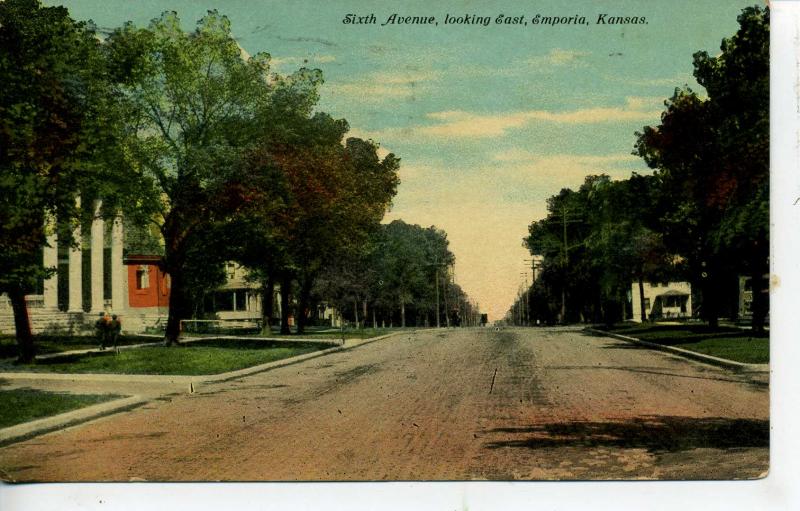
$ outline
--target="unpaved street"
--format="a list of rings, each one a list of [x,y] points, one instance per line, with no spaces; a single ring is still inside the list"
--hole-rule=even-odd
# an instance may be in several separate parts
[[[143,407],[0,449],[0,468],[4,477],[19,481],[156,480],[440,480],[498,479],[753,478],[763,474],[768,468],[768,387],[737,374],[607,338],[590,336],[575,329],[528,329],[496,331],[488,329],[412,332],[287,367],[157,400]]]

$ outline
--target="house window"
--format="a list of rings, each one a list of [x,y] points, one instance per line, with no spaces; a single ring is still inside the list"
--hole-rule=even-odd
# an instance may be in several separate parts
[[[149,288],[149,267],[142,265],[137,268],[136,274],[136,289],[140,290]]]
[[[644,301],[644,310],[649,311],[651,302],[650,303],[650,298],[645,298]]]

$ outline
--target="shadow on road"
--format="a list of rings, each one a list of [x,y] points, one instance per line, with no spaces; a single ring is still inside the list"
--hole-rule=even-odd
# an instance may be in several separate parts
[[[660,368],[619,366],[603,366],[580,365],[576,366],[548,366],[547,369],[566,370],[613,370],[673,377],[678,378],[697,379],[746,384],[764,390],[769,386],[768,382],[752,381],[713,375],[702,375],[677,373],[664,370]]]
[[[528,427],[490,429],[485,433],[526,434],[526,438],[490,442],[484,446],[489,449],[506,448],[518,448],[537,449],[567,447],[590,447],[641,448],[653,453],[674,452],[702,448],[722,449],[769,446],[769,420],[711,418],[697,418],[673,416],[647,416],[623,422],[590,422],[586,421],[546,424]]]

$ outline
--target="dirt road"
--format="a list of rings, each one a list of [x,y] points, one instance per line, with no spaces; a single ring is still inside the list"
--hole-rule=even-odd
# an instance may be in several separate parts
[[[141,408],[0,449],[0,468],[4,477],[19,481],[236,480],[397,480],[541,479],[699,479],[754,478],[766,472],[768,465],[768,387],[729,372],[611,339],[590,336],[574,329],[474,330],[427,331],[403,335],[246,378],[155,401]]]

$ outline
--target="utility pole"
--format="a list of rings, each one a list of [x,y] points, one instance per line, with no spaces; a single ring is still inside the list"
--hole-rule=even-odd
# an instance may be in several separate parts
[[[530,319],[529,306],[529,297],[528,299],[529,292],[527,276],[527,272],[519,274],[524,277],[524,285],[522,299],[523,307],[524,305],[523,324],[525,326],[529,326]]]
[[[561,322],[566,324],[566,273],[569,263],[569,250],[585,244],[581,242],[571,246],[568,244],[567,225],[571,223],[583,223],[582,219],[570,219],[569,216],[571,214],[566,204],[562,204],[560,208],[562,212],[553,216],[560,217],[560,220],[552,219],[561,222],[562,226],[562,255],[561,259],[562,275],[564,278],[561,289]]]
[[[445,266],[445,270],[444,279],[442,279],[442,292],[444,295],[444,323],[447,328],[450,328],[450,310],[447,304],[447,290],[448,286],[447,284],[449,279],[447,277],[447,266]]]
[[[435,300],[436,302],[436,327],[440,329],[440,317],[439,294],[439,266],[437,265],[435,270],[436,280]]]

